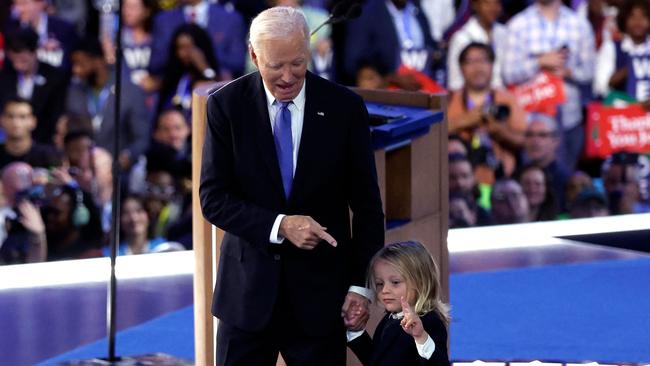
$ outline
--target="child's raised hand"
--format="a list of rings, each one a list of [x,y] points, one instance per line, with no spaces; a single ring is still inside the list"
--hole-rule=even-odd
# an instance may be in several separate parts
[[[421,319],[408,303],[403,296],[400,299],[402,310],[404,316],[400,323],[405,332],[411,335],[415,340],[419,344],[424,344],[429,336],[424,329]]]

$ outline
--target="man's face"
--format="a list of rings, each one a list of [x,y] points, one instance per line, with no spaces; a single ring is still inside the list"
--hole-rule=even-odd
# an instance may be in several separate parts
[[[41,0],[14,0],[13,3],[15,12],[17,13],[18,17],[21,22],[30,22],[34,21],[44,12],[45,8],[45,1]]]
[[[474,174],[473,176],[472,168],[470,163],[466,161],[460,161],[449,164],[449,189],[451,193],[455,193],[470,194],[475,184]]]
[[[64,151],[67,158],[71,167],[74,167],[82,169],[86,169],[90,167],[90,161],[92,144],[92,140],[86,136],[83,136],[68,142],[64,147]]]
[[[4,129],[7,136],[10,139],[24,138],[30,136],[31,132],[36,126],[36,119],[32,112],[32,109],[30,105],[26,103],[19,103],[11,102],[6,105],[3,113],[0,117],[0,123]]]
[[[538,121],[534,121],[530,123],[525,135],[524,148],[529,158],[536,163],[549,163],[554,160],[558,139],[556,131],[554,130],[543,122]]]
[[[526,198],[520,185],[513,181],[508,181],[502,183],[496,184],[492,193],[492,213],[495,220],[498,224],[508,224],[525,222],[528,218],[529,207]]]
[[[463,63],[461,65],[461,71],[465,80],[466,86],[470,89],[483,89],[489,87],[492,77],[492,72],[493,64],[484,50],[476,48],[472,48],[467,53]]]
[[[154,139],[159,142],[172,147],[179,152],[184,147],[190,132],[184,117],[179,111],[170,111],[161,115],[157,128],[154,134]]]
[[[71,57],[72,65],[72,72],[74,76],[81,80],[88,83],[93,78],[96,73],[95,69],[96,65],[96,60],[88,54],[84,52],[79,51],[72,53]]]
[[[25,74],[31,74],[35,72],[38,61],[36,52],[34,52],[27,50],[18,51],[18,52],[9,50],[7,53],[8,58],[10,59],[12,64],[14,68],[18,73]]]
[[[263,40],[258,44],[259,50],[254,50],[251,46],[250,53],[253,62],[258,68],[266,86],[274,97],[279,101],[289,101],[294,99],[299,93],[304,83],[307,68],[309,61],[309,52],[304,38],[299,32],[295,32],[287,38],[281,39],[269,39]]]

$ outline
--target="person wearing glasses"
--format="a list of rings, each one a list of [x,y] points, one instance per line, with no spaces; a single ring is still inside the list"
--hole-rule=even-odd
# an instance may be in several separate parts
[[[532,164],[543,168],[552,183],[553,191],[557,193],[557,200],[559,211],[565,211],[566,207],[565,192],[567,183],[570,176],[570,171],[558,158],[558,149],[561,139],[558,129],[557,121],[552,117],[543,114],[531,113],[529,116],[529,122],[524,139],[524,149],[522,160],[523,164]]]

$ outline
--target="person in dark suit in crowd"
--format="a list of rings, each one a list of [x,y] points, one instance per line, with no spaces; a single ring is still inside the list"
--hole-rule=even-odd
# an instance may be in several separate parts
[[[195,23],[207,31],[212,41],[216,59],[221,63],[220,78],[227,80],[242,74],[245,64],[246,51],[245,44],[245,27],[242,16],[234,9],[204,0],[183,0],[184,5],[158,14],[154,19],[152,53],[155,57],[151,57],[150,72],[156,75],[161,75],[168,61],[168,50],[171,46],[172,37],[177,28],[186,23]]]
[[[354,78],[358,77],[361,72],[374,72],[381,76],[385,82],[406,90],[419,90],[422,85],[410,74],[405,75],[399,72],[400,66],[404,66],[424,74],[442,84],[445,82],[436,73],[440,68],[440,52],[437,45],[432,37],[426,17],[415,1],[409,0],[369,0],[365,5],[362,15],[359,19],[349,22],[347,37],[345,44],[343,66],[346,74]]]
[[[291,7],[274,7],[259,14],[251,24],[249,53],[258,70],[232,82],[212,94],[207,101],[207,124],[200,184],[200,200],[203,213],[208,221],[226,231],[223,241],[212,311],[219,320],[217,339],[217,365],[274,365],[280,352],[288,365],[341,365],[345,363],[345,326],[361,330],[368,318],[368,291],[364,288],[367,263],[384,242],[384,219],[371,146],[367,111],[359,95],[306,71],[309,60],[309,31],[302,13]]]
[[[55,131],[56,122],[63,112],[66,91],[68,87],[68,78],[63,71],[43,62],[38,61],[37,51],[38,45],[38,35],[30,28],[15,29],[7,38],[7,54],[9,62],[0,74],[0,108],[9,99],[19,97],[29,101],[38,122],[33,132],[33,136],[36,141],[46,144],[53,144],[52,137]]]
[[[120,140],[122,144],[121,149],[116,155],[114,151],[113,140],[114,129],[115,75],[114,69],[106,64],[101,46],[98,40],[90,37],[82,41],[72,55],[74,78],[67,93],[66,108],[67,113],[91,119],[96,144],[110,151],[114,158],[119,160],[119,165],[123,171],[128,171],[134,162],[146,151],[150,137],[149,118],[146,107],[144,93],[141,89],[131,83],[127,75],[122,75],[121,92],[121,107],[119,119],[122,126]]]
[[[7,25],[7,30],[10,31],[19,28],[24,28],[28,27],[36,31],[39,37],[39,41],[38,56],[40,61],[65,70],[69,72],[70,66],[70,55],[75,46],[78,41],[78,35],[73,25],[64,20],[54,16],[49,15],[46,10],[47,6],[47,0],[13,0],[15,18],[10,20]]]
[[[425,365],[448,366],[449,362],[447,347],[447,328],[449,324],[448,306],[441,300],[438,268],[430,254],[423,245],[417,242],[408,241],[388,245],[379,251],[371,261],[369,277],[369,282],[375,291],[378,301],[386,308],[386,313],[378,325],[372,339],[366,331],[348,331],[349,346],[364,365]]]

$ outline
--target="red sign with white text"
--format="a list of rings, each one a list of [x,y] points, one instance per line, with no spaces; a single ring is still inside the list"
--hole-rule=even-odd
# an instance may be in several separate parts
[[[618,151],[623,151],[641,153],[650,153],[650,113],[637,104],[621,108],[605,106],[600,103],[590,103],[587,109],[587,122],[585,154],[590,157],[604,158]]]
[[[558,106],[566,101],[566,99],[563,80],[559,77],[543,71],[530,81],[516,86],[510,87],[511,92],[515,95],[520,105],[528,112],[534,112],[543,113],[552,116],[556,115]]]

